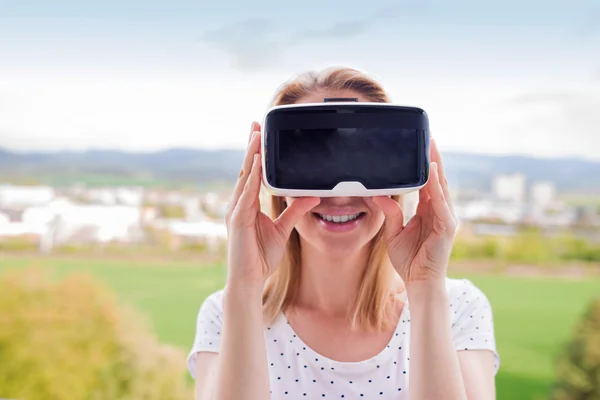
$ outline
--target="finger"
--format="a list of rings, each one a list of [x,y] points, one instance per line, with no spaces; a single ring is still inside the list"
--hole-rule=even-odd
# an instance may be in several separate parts
[[[442,162],[442,158],[436,141],[432,137],[431,142],[431,161],[437,163],[438,172],[440,179],[439,179],[442,189],[444,196],[454,217],[455,215],[454,206],[451,198],[449,188],[448,181],[446,176],[445,169]]]
[[[231,213],[235,208],[243,191],[249,176],[252,167],[254,155],[258,153],[258,148],[260,145],[260,136],[258,132],[254,132],[250,141],[239,175],[238,179],[234,188],[229,208]]]
[[[429,188],[429,183],[432,179],[431,171],[431,167],[430,165],[430,169],[428,181],[420,190],[419,188],[419,199],[417,205],[417,210],[416,210],[418,214],[422,213],[425,210],[430,199],[431,198]]]
[[[253,121],[251,125],[251,129],[249,135],[248,141],[248,145],[249,145],[252,139],[254,132],[259,131],[260,131],[260,125],[255,121]]]
[[[302,219],[302,217],[319,204],[321,200],[317,197],[306,197],[296,199],[290,204],[274,222],[282,237],[287,240],[296,224]]]
[[[428,182],[419,190],[419,204],[426,204],[426,202],[430,200],[429,186],[429,182],[430,182],[432,178],[431,172],[430,170],[430,174]]]
[[[258,211],[260,210],[259,195],[261,180],[261,169],[260,158],[258,154],[254,154],[253,161],[250,173],[238,202],[234,210],[234,214],[245,220],[243,222],[254,223]]]
[[[384,228],[389,239],[401,231],[404,227],[404,215],[400,204],[394,200],[386,196],[379,196],[371,198],[371,200],[384,214],[386,218],[386,222]]]
[[[431,202],[433,210],[437,216],[450,226],[450,224],[454,225],[454,218],[448,204],[447,203],[441,186],[437,163],[433,162],[431,166],[431,170],[432,172],[430,182],[428,182],[430,197],[431,195]]]

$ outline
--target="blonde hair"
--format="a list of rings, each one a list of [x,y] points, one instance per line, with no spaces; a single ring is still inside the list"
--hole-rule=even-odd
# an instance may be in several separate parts
[[[379,330],[392,326],[395,314],[396,294],[391,277],[393,270],[388,256],[382,228],[370,243],[369,267],[365,269],[351,313],[351,326]],[[314,92],[348,90],[363,96],[373,102],[390,102],[387,94],[376,81],[363,73],[354,69],[342,67],[332,67],[319,72],[313,71],[304,73],[283,84],[276,93],[272,101],[272,106],[296,103],[302,98]],[[294,302],[298,292],[301,265],[300,238],[298,232],[294,229],[289,239],[282,263],[267,280],[263,294],[263,310],[266,321],[271,323]],[[270,195],[271,217],[276,218],[287,208],[284,198]],[[395,200],[400,201],[400,197],[396,195]]]

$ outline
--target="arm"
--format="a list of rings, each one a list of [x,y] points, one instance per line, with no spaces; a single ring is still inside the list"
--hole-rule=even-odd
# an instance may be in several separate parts
[[[268,399],[270,395],[266,349],[264,338],[264,326],[262,310],[262,293],[257,286],[248,285],[229,278],[224,290],[213,293],[204,300],[198,314],[196,324],[196,334],[188,359],[188,368],[195,381],[195,400],[209,400],[248,399],[257,400]]]
[[[262,292],[253,291],[235,284],[231,284],[225,289],[222,339],[218,365],[216,369],[215,394],[210,400],[265,400],[270,398],[268,367],[263,328],[262,301]]]
[[[418,281],[407,284],[407,291],[411,312],[410,375],[409,379],[410,399],[427,400],[432,399],[462,400],[467,399],[467,393],[462,375],[458,357],[455,348],[451,328],[451,320],[448,295],[443,280],[438,281]]]
[[[489,303],[483,294],[469,282],[465,281],[459,288],[461,292],[450,297],[442,281],[438,284],[431,282],[409,283],[407,287],[411,312],[411,366],[410,387],[411,399],[441,399],[495,400],[495,376],[499,360],[495,356],[492,318]],[[452,310],[456,310],[458,317],[452,322]],[[449,303],[454,303],[452,308]]]
[[[226,217],[228,236],[228,263],[227,284],[224,291],[223,300],[222,331],[217,333],[219,345],[209,339],[208,346],[213,346],[211,350],[219,352],[218,359],[210,361],[212,366],[205,366],[205,370],[215,371],[213,387],[208,382],[209,378],[202,378],[210,386],[204,389],[202,400],[266,400],[270,398],[270,387],[262,305],[263,288],[268,277],[281,263],[290,234],[301,218],[319,203],[319,198],[305,198],[294,200],[274,221],[261,211],[260,198],[261,177],[260,148],[260,125],[253,123],[251,136],[246,154]],[[197,329],[202,337],[206,338],[208,330]],[[203,319],[202,324],[209,326]]]
[[[469,351],[457,351],[463,379],[467,393],[467,398],[472,399],[495,400],[496,396],[495,381],[494,377],[495,373],[494,364],[495,360],[494,355],[490,350],[473,350]]]
[[[269,399],[270,394],[266,350],[264,339],[261,293],[255,290],[230,282],[223,292],[223,303],[222,321],[213,320],[220,325],[217,329],[209,320],[200,318],[201,324],[198,328],[198,332],[212,334],[203,339],[204,344],[218,345],[217,351],[199,351],[195,358],[195,400],[227,400],[231,399],[242,400],[248,399],[255,400]],[[218,337],[209,330],[216,328],[219,332]]]
[[[451,305],[445,282],[448,264],[458,223],[452,202],[440,155],[433,138],[431,142],[431,174],[426,185],[419,190],[419,203],[415,214],[405,226],[401,205],[386,196],[372,198],[387,217],[384,227],[390,259],[406,286],[411,312],[411,351],[410,399],[420,400],[439,399],[473,399],[493,399],[490,382],[493,378],[481,370],[475,374],[476,363],[484,363],[485,356],[477,355],[459,356],[456,350],[481,349],[494,350],[491,313],[488,306],[487,315],[479,315],[482,321],[476,320],[472,314],[458,320],[461,326],[450,318],[458,311],[450,312]],[[472,308],[473,302],[459,297],[462,308]],[[482,296],[474,297],[480,305],[485,302]],[[472,294],[477,291],[465,290],[462,295]],[[479,322],[486,324],[485,329],[479,330]],[[479,383],[484,374],[484,383]],[[495,370],[499,364],[493,364]]]
[[[218,353],[208,352],[198,352],[196,356],[196,362],[195,360],[196,369],[194,379],[195,377],[195,400],[205,400],[214,398],[214,383],[215,381],[219,357]]]

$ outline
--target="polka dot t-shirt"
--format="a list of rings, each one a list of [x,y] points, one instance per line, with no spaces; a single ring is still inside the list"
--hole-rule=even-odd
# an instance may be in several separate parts
[[[408,386],[410,370],[410,308],[406,301],[394,333],[386,348],[372,358],[358,362],[339,362],[325,357],[315,352],[298,337],[283,314],[272,326],[266,326],[264,331],[267,351],[271,394],[271,400],[287,399],[390,399],[399,400],[408,399]],[[495,357],[494,372],[498,371],[500,359],[496,350],[492,312],[488,299],[479,289],[468,280],[447,279],[446,284],[450,299],[451,325],[455,348],[459,350],[487,349],[493,352]],[[187,360],[189,372],[195,377],[197,352],[219,352],[221,335],[223,290],[219,290],[207,297],[201,306],[197,317],[196,336]]]

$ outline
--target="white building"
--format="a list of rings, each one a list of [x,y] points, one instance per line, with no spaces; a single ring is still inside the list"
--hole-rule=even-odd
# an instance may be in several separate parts
[[[55,205],[49,225],[48,235],[51,235],[52,243],[78,242],[76,241],[103,243],[114,241],[121,242],[135,242],[142,238],[142,214],[140,209],[136,207],[119,205],[82,205],[65,202],[59,205]]]
[[[142,210],[136,207],[117,205],[89,205],[75,204],[66,199],[60,198],[43,205],[26,208],[18,221],[12,221],[5,215],[0,215],[0,236],[18,236],[31,235],[40,237],[40,246],[43,251],[48,251],[57,245],[72,242],[105,243],[114,241],[131,243],[143,239],[143,221]]]
[[[521,203],[525,201],[526,193],[526,180],[524,174],[516,173],[518,174],[502,175],[496,176],[493,182],[493,193],[497,200],[512,202],[517,203]]]
[[[55,192],[53,188],[48,186],[27,186],[5,185],[0,185],[0,208],[24,208],[32,206],[37,206],[47,204],[55,198]]]
[[[455,204],[455,210],[458,218],[465,221],[482,220],[495,220],[510,224],[516,223],[522,219],[525,213],[526,209],[524,204],[512,202],[498,202],[485,198],[483,199]]]
[[[118,188],[96,188],[88,189],[83,196],[90,202],[95,204],[112,205],[120,204],[130,206],[141,206],[143,202],[144,194],[143,190],[139,188],[130,188],[120,187]]]
[[[227,240],[227,229],[225,223],[216,221],[204,220],[189,221],[185,220],[161,220],[155,222],[154,226],[161,229],[164,229],[174,236],[185,241],[198,242],[204,243],[210,251],[214,251]]]
[[[556,196],[556,189],[554,185],[550,182],[534,182],[531,188],[531,204],[533,208],[543,210],[547,209],[554,201]]]

